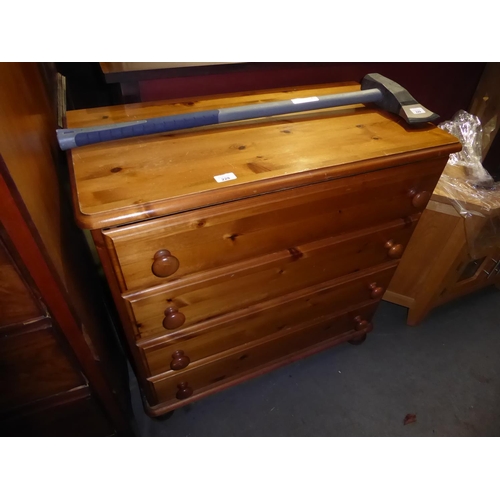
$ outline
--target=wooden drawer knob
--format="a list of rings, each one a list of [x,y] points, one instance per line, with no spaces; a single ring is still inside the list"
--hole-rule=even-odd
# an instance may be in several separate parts
[[[403,253],[405,247],[401,244],[397,244],[392,240],[390,240],[385,243],[385,248],[388,249],[387,255],[388,253],[389,258],[393,259],[397,259],[401,257]]]
[[[185,321],[185,317],[183,313],[179,312],[176,308],[170,307],[165,310],[165,317],[163,320],[163,327],[166,329],[174,329],[178,328],[183,325]]]
[[[383,287],[378,286],[376,282],[369,284],[370,295],[372,299],[377,299],[381,298],[384,294],[385,291]]]
[[[173,370],[180,370],[185,368],[189,365],[190,361],[189,357],[184,355],[184,351],[180,350],[176,350],[172,355],[172,359],[173,358],[170,364],[170,368]]]
[[[412,205],[416,208],[420,210],[423,210],[427,205],[431,197],[431,193],[427,191],[423,191],[417,192],[416,190],[412,190],[410,191],[410,195],[412,198]]]
[[[189,398],[193,393],[193,389],[189,386],[187,382],[183,382],[178,384],[178,390],[176,393],[176,398],[181,400]]]
[[[358,315],[354,318],[355,324],[355,330],[358,331],[363,331],[366,333],[372,331],[373,327],[372,323],[366,320],[362,319],[362,317]]]
[[[154,256],[154,261],[152,265],[152,272],[155,276],[160,277],[167,277],[173,274],[178,270],[179,266],[179,262],[177,258],[172,255],[168,250],[163,249],[156,252]]]

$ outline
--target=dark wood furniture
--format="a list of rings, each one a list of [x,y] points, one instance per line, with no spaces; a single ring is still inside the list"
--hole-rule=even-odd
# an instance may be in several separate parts
[[[372,328],[371,319],[447,161],[448,155],[460,149],[458,140],[432,125],[411,130],[398,118],[371,106],[355,105],[336,109],[302,113],[86,146],[69,152],[75,214],[80,226],[91,230],[118,310],[148,414],[156,416],[300,358],[344,342],[359,343]],[[68,127],[81,127],[235,105],[356,90],[359,84],[327,85],[217,96],[180,102],[176,100],[72,111],[67,115]]]
[[[2,79],[0,86],[0,375],[0,426],[2,436],[105,436],[131,433],[131,418],[126,360],[113,333],[112,323],[103,304],[103,292],[82,233],[75,225],[70,212],[71,204],[58,173],[58,153],[55,140],[56,114],[51,108],[41,74],[37,64],[0,64]]]

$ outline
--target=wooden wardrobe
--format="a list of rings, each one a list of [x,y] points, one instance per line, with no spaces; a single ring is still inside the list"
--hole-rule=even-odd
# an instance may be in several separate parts
[[[37,63],[1,63],[0,68],[0,399],[0,429],[3,436],[103,436],[132,434],[129,402],[127,365],[120,345],[114,333],[111,319],[105,304],[106,298],[83,234],[74,224],[67,195],[64,161],[58,150],[55,135],[57,123],[56,75]]]

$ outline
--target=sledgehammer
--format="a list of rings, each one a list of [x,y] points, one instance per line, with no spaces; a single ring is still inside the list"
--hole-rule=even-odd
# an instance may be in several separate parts
[[[382,109],[400,116],[411,126],[436,120],[439,116],[418,103],[407,90],[395,82],[377,73],[370,73],[363,78],[360,91],[320,96],[314,96],[274,102],[202,111],[95,127],[57,130],[57,139],[62,150],[113,140],[173,131],[250,119],[356,104],[375,103]]]

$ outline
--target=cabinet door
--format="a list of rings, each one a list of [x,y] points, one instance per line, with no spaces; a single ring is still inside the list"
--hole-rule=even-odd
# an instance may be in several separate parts
[[[485,255],[479,258],[464,261],[458,274],[458,279],[450,286],[443,290],[438,303],[443,303],[469,293],[471,293],[481,288],[500,282],[500,250],[494,249]]]

